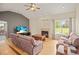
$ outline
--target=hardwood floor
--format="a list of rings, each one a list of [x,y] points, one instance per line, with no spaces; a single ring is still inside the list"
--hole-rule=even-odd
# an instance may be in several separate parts
[[[42,51],[38,54],[40,55],[56,55],[56,42],[58,41],[50,39],[46,39],[46,41],[44,42]]]
[[[29,54],[25,52],[16,47],[14,47],[16,46],[12,44],[12,43],[5,40],[4,40],[0,42],[0,55],[18,55],[19,54],[23,55],[27,55]],[[46,41],[44,41],[43,46],[43,48],[39,54],[40,55],[56,55],[56,43],[57,41],[56,40],[46,39]],[[9,43],[11,46],[12,47],[9,47]]]
[[[1,42],[0,40],[0,55],[17,55],[9,46],[5,41],[6,40],[2,40]]]

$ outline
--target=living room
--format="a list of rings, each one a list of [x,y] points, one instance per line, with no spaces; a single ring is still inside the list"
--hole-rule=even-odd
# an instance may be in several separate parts
[[[25,39],[24,36],[33,35],[34,39],[35,38],[41,43],[39,48],[41,48],[33,51],[35,52],[31,53],[30,49],[29,48],[30,54],[31,54],[35,53],[36,55],[39,51],[40,50],[41,50],[43,51],[38,54],[39,55],[43,55],[41,54],[46,55],[44,54],[49,55],[55,55],[56,53],[56,44],[58,39],[62,36],[67,36],[72,32],[73,32],[78,35],[79,35],[79,30],[78,26],[79,26],[78,24],[79,20],[78,21],[79,17],[79,4],[75,3],[36,3],[38,4],[34,3],[36,4],[32,3],[18,3],[20,4],[16,3],[1,3],[0,6],[0,22],[1,20],[0,26],[1,24],[0,28],[4,29],[1,27],[3,26],[5,30],[6,33],[7,31],[7,36],[8,34],[7,39],[8,37],[12,38],[14,37],[10,35],[14,35],[13,33],[17,34],[15,35],[16,37],[14,38],[18,40],[21,38],[17,38],[18,34],[22,34],[23,36],[23,37],[19,35],[21,37]],[[17,50],[18,50],[17,53],[21,54],[22,54],[22,53],[26,54],[28,53],[23,52],[21,53],[21,51],[22,50],[16,49],[17,48],[11,46],[12,49]],[[33,4],[37,7],[34,8],[38,7],[37,8],[36,10],[29,9],[32,8]],[[41,41],[44,43],[43,48],[43,50],[42,48]],[[0,36],[3,35],[4,35],[4,34],[0,32],[1,35]],[[0,37],[0,38],[2,42],[2,37]],[[8,54],[6,53],[4,51],[4,54]],[[66,24],[63,26],[61,25]],[[24,32],[26,31],[29,33]],[[3,55],[3,52],[1,52],[2,53]],[[38,35],[38,39],[37,37]],[[39,38],[40,40],[38,40]],[[26,48],[25,50],[27,50]],[[62,21],[59,21],[60,20]],[[57,22],[59,23],[56,23]],[[2,25],[3,24],[5,25]],[[41,38],[43,39],[40,39]],[[43,40],[44,39],[46,40]],[[8,52],[9,54],[9,51]]]

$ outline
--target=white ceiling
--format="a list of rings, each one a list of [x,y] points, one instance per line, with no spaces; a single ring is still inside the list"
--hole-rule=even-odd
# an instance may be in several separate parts
[[[36,18],[40,17],[38,18],[42,17],[47,16],[45,17],[50,17],[52,15],[63,13],[75,11],[75,9],[77,5],[77,3],[40,3],[36,4],[38,5],[39,8],[40,6],[40,9],[34,12],[28,10],[24,10],[27,8],[23,5],[27,5],[27,3],[4,3],[0,4],[0,11],[11,11],[16,12],[22,14],[27,17],[30,18],[34,17],[32,18]]]

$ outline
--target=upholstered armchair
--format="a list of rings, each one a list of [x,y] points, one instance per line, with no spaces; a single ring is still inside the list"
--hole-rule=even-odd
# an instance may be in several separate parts
[[[64,50],[68,51],[70,49],[69,55],[70,54],[79,54],[79,36],[74,33],[69,33],[71,34],[67,37],[61,37],[58,41],[58,42],[56,46],[57,48],[57,52],[60,52],[59,53],[63,54],[67,54]],[[61,45],[62,46],[60,50],[62,49],[64,51],[64,53],[61,53],[62,52],[58,51],[58,49]],[[66,50],[65,48],[66,46]],[[62,48],[62,47],[63,47],[64,48]]]

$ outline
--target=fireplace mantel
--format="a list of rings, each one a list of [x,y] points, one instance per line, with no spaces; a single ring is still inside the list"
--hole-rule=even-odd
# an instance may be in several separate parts
[[[49,28],[42,28],[41,31],[49,31]]]

